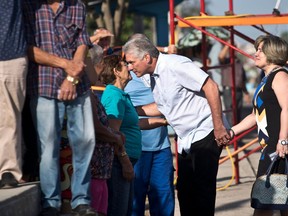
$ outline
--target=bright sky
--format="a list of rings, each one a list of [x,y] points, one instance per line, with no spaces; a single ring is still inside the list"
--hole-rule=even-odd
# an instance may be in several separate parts
[[[233,10],[235,14],[272,14],[273,9],[276,5],[277,0],[233,0]],[[206,10],[210,11],[214,15],[224,15],[225,11],[229,11],[229,0],[210,0],[209,6],[206,6]],[[245,34],[253,39],[264,33],[250,26],[236,26],[235,29]],[[265,30],[278,36],[284,31],[288,31],[288,24],[282,25],[263,25]],[[284,14],[288,14],[288,0],[281,0],[279,8],[280,13]],[[243,43],[241,40],[239,42]]]

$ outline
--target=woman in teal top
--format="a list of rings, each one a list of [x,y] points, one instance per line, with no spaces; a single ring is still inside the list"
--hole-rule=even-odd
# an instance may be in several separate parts
[[[123,133],[126,137],[125,146],[126,151],[119,152],[116,151],[113,163],[111,178],[108,181],[108,210],[107,215],[131,215],[133,195],[133,180],[134,174],[132,165],[135,164],[141,153],[141,132],[138,123],[138,115],[132,103],[128,94],[123,91],[128,82],[132,79],[127,67],[121,57],[116,55],[111,55],[104,58],[104,69],[100,76],[101,82],[105,84],[106,88],[102,96],[101,101],[107,113],[110,127]],[[122,158],[128,155],[131,163],[132,164],[122,163]],[[124,165],[126,169],[122,169]],[[130,169],[126,168],[130,165]],[[128,174],[127,170],[131,170]]]
[[[121,89],[115,86],[116,85],[108,84],[102,96],[101,102],[105,108],[109,119],[110,125],[116,127],[124,134],[126,138],[125,147],[128,156],[134,159],[139,159],[141,152],[141,133],[140,129],[138,125],[138,115],[130,99],[130,96]]]

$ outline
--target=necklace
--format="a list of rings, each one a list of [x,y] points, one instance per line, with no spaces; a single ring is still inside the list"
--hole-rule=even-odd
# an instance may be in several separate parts
[[[279,69],[283,67],[276,67],[274,68],[267,74],[262,78],[261,83],[261,84],[266,83],[267,79],[268,79],[269,75],[273,73]]]

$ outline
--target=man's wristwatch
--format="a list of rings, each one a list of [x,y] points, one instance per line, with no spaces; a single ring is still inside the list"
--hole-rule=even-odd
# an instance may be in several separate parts
[[[79,83],[79,79],[73,77],[69,75],[67,76],[67,80],[73,84],[73,85],[77,85]]]
[[[278,143],[282,145],[288,145],[288,140],[286,139],[281,139],[283,140],[279,140]]]

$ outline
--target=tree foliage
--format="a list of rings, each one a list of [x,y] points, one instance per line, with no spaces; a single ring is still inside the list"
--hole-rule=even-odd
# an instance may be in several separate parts
[[[113,41],[112,39],[112,44],[117,44],[120,42],[121,34],[123,26],[123,21],[125,17],[127,9],[129,5],[129,0],[101,0],[103,1],[84,0],[85,5],[86,3],[88,14],[87,20],[88,26],[88,30],[90,34],[98,27],[104,27],[114,34]],[[96,10],[96,8],[100,8],[100,10]],[[97,1],[99,3],[97,4],[96,4]],[[95,2],[95,3],[94,5],[93,2]]]
[[[104,27],[114,34],[112,45],[121,45],[126,42],[129,36],[134,33],[145,33],[148,37],[152,37],[153,22],[151,17],[145,17],[132,13],[128,13],[127,10],[129,6],[129,0],[100,0],[98,4],[92,5],[91,6],[91,2],[95,2],[95,0],[85,0],[84,3],[86,4],[88,13],[87,20],[87,25],[89,34],[93,34],[94,30],[99,27]],[[96,8],[100,8],[100,10],[96,10]]]

